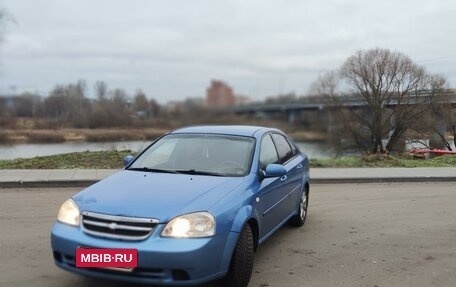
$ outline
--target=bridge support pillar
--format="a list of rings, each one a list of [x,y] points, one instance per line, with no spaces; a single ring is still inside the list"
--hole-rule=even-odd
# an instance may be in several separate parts
[[[291,110],[287,112],[288,122],[293,124],[294,123],[296,122],[299,117],[300,113],[300,112],[295,110]]]

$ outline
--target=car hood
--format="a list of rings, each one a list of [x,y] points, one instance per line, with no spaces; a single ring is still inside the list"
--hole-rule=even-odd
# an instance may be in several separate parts
[[[167,222],[175,216],[191,212],[208,210],[215,203],[237,187],[243,182],[244,177],[226,177],[157,173],[123,170],[85,189],[73,197],[81,212],[86,211],[123,216],[155,218],[163,222]]]

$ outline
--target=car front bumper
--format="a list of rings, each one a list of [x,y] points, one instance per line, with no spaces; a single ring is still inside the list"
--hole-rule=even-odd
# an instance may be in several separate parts
[[[185,239],[179,238],[164,238],[160,236],[164,225],[159,225],[147,239],[142,241],[124,241],[107,239],[86,234],[79,228],[56,222],[51,230],[51,243],[55,264],[60,268],[83,275],[101,278],[119,280],[131,282],[157,284],[175,286],[182,286],[199,284],[222,277],[227,273],[236,241],[239,234],[231,232],[210,237]],[[75,252],[78,247],[107,248],[133,248],[138,250],[138,267],[131,272],[114,271],[106,269],[84,268],[76,268]]]

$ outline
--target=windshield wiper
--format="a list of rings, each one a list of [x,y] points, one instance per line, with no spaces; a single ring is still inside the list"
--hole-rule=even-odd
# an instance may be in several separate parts
[[[141,167],[137,168],[128,168],[127,170],[139,171],[150,172],[162,173],[181,174],[199,175],[220,176],[224,176],[223,174],[205,171],[201,171],[192,169],[184,170],[177,170],[161,169],[144,167]]]
[[[149,172],[164,173],[169,173],[176,174],[180,173],[179,171],[163,169],[150,168],[146,167],[140,167],[138,168],[129,168],[126,170],[141,171]]]
[[[213,172],[206,171],[202,171],[191,169],[187,169],[189,170],[175,170],[175,172],[184,174],[199,175],[219,176],[224,176],[224,174],[217,173]]]

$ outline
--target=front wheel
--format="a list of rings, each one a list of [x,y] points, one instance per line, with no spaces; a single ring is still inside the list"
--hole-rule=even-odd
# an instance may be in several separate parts
[[[253,268],[253,255],[254,249],[253,236],[252,231],[249,225],[250,224],[246,224],[238,239],[233,253],[229,270],[224,282],[224,287],[246,287],[250,280]]]
[[[302,193],[302,194],[299,205],[298,206],[298,211],[296,215],[290,218],[289,222],[291,226],[299,227],[304,225],[306,218],[308,209],[309,193],[307,189],[305,188]]]

